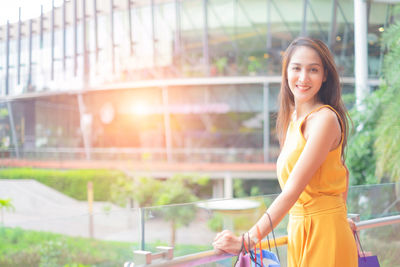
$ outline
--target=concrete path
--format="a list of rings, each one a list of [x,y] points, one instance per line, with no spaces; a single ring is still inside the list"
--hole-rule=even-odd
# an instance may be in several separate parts
[[[83,201],[78,201],[63,194],[34,180],[0,180],[0,199],[10,198],[15,208],[14,212],[5,211],[4,224],[11,227],[19,227],[27,229],[52,232],[75,236],[89,237],[90,218],[88,214],[88,203]],[[98,239],[133,242],[139,242],[140,230],[140,219],[138,210],[129,210],[104,202],[95,202],[93,208],[94,212],[92,216],[94,237]],[[206,245],[211,244],[215,234],[208,228],[207,223],[211,215],[204,210],[199,209],[195,218],[189,226],[178,228],[176,239],[177,243],[184,244],[197,244]],[[162,219],[156,212],[153,214],[148,212],[145,224],[145,243],[158,241],[169,243],[171,235],[171,227],[169,222]]]

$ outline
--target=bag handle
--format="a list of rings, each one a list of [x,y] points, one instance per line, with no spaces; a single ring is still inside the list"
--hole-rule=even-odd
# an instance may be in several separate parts
[[[244,242],[245,244],[244,239],[244,234],[242,234],[241,237],[241,243],[242,241],[241,246],[239,253],[235,262],[233,266],[237,266],[236,265],[238,262],[240,257],[243,252],[244,248]]]
[[[272,220],[269,213],[268,212],[267,210],[265,213],[268,217],[270,224],[271,230],[273,237],[275,247],[278,259],[280,262],[280,258],[278,250],[275,236],[274,232],[274,228],[273,225]],[[268,238],[268,242],[269,244],[269,240]]]
[[[266,238],[267,237],[268,249],[269,251],[273,251],[271,249],[269,237],[267,234]]]
[[[264,267],[257,262],[256,253],[252,254],[254,253],[249,248],[247,244],[250,244],[250,238],[248,234],[248,243],[246,243],[245,239],[244,241],[245,235],[246,234],[242,234],[241,236],[241,240],[242,242],[240,251],[235,263],[234,263],[233,267],[234,265],[235,267],[238,262],[241,255],[246,255],[244,254],[248,253],[250,257],[250,260],[254,262],[256,267]]]
[[[254,256],[252,253],[251,249],[249,248],[244,240],[244,234],[242,234],[242,240],[241,253],[245,248],[245,252],[246,252],[250,254],[250,258],[255,264],[255,266],[263,266],[263,261],[262,248],[261,239],[262,241],[260,230],[258,226],[258,224],[256,227],[258,236],[260,252],[260,257],[261,263],[260,265],[257,261],[257,244],[255,244],[254,249]],[[277,255],[279,261],[280,263],[280,257],[279,252],[277,246],[272,220],[269,213],[267,211],[265,212],[268,217],[270,224],[272,234]],[[271,251],[271,249],[268,234],[267,236],[269,251]],[[250,236],[248,232],[247,234],[248,240],[248,244],[250,244]]]
[[[364,260],[366,260],[365,257],[365,253],[361,244],[360,238],[357,232],[358,231],[354,231],[354,235],[356,240],[356,243],[357,241],[359,245],[363,255]],[[360,256],[359,250],[357,248],[358,254]]]
[[[260,254],[260,260],[262,265],[263,265],[263,261],[262,246],[261,241],[262,239],[260,231],[258,225],[256,225],[259,242]]]
[[[257,264],[257,260],[256,253],[254,253],[254,256],[250,248],[246,246],[248,245],[246,243],[244,240],[245,239],[243,239],[245,250],[250,256],[251,262],[252,260],[255,264],[256,267],[257,265],[261,267],[264,267],[258,263]],[[248,243],[250,246],[250,236],[248,232],[247,233]],[[244,237],[244,234],[243,235]]]

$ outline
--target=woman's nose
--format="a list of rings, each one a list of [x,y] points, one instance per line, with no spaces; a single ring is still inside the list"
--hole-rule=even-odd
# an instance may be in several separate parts
[[[299,76],[299,80],[302,82],[304,82],[308,80],[308,75],[306,71],[301,71]]]

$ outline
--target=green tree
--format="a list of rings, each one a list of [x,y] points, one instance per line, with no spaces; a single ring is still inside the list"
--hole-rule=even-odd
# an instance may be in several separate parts
[[[132,182],[122,179],[117,181],[112,190],[112,198],[114,202],[124,205],[131,199],[135,200],[141,207],[159,206],[162,205],[164,206],[159,208],[154,208],[154,211],[162,215],[164,219],[171,222],[171,244],[175,246],[176,234],[176,229],[181,226],[189,224],[195,218],[196,210],[190,205],[178,205],[180,204],[193,202],[199,200],[199,197],[208,193],[209,185],[209,178],[205,177],[198,177],[190,175],[176,175],[163,181],[157,179],[146,177],[135,178]]]
[[[138,177],[131,180],[122,178],[118,179],[116,183],[112,185],[111,190],[111,197],[112,201],[122,206],[124,206],[132,200],[136,201],[139,206],[142,207],[152,206],[157,202],[158,193],[162,185],[162,181],[149,177]]]
[[[248,188],[245,188],[243,181],[244,180],[239,179],[235,179],[233,184],[234,196],[238,198],[242,198],[250,196],[258,196],[262,194],[259,187],[255,186],[250,186],[252,187],[248,189],[251,191],[250,192],[246,192],[249,190],[247,190]]]
[[[159,196],[157,200],[156,205],[164,205],[159,211],[162,215],[165,220],[170,221],[171,225],[171,238],[170,243],[173,247],[175,245],[176,237],[176,229],[181,226],[188,225],[194,218],[196,214],[196,209],[191,205],[172,205],[170,204],[188,203],[193,202],[198,200],[198,196],[194,195],[189,187],[185,186],[185,180],[181,177],[172,177],[164,182],[159,193]]]
[[[383,84],[381,90],[385,92],[384,104],[377,124],[376,131],[375,151],[377,156],[376,169],[376,173],[379,178],[385,177],[393,181],[400,181],[400,115],[399,117],[400,111],[400,67],[399,63],[400,59],[400,23],[398,22],[388,28],[384,35],[384,43],[388,51],[384,58],[383,79]]]
[[[349,139],[346,153],[347,155],[347,163],[350,173],[350,183],[353,185],[377,183],[382,179],[395,181],[400,179],[400,166],[397,164],[400,159],[400,120],[398,115],[400,110],[400,78],[399,74],[400,70],[400,66],[398,62],[400,61],[400,23],[398,22],[393,24],[385,30],[383,37],[383,45],[386,46],[387,52],[384,59],[384,66],[382,72],[381,86],[366,99],[364,103],[364,109],[358,112],[356,108],[352,109],[350,113],[355,126]],[[400,13],[400,7],[394,10],[393,15],[398,17]]]
[[[376,154],[374,150],[374,143],[376,138],[376,134],[375,130],[377,122],[381,113],[382,98],[385,96],[381,90],[377,90],[370,95],[364,102],[364,108],[361,112],[354,106],[350,112],[350,117],[352,118],[353,126],[346,151],[346,163],[350,173],[350,184],[353,185],[374,184],[378,182],[375,175],[376,165]]]
[[[1,220],[1,224],[4,225],[4,210],[11,211],[15,210],[15,208],[12,203],[12,200],[10,199],[0,199],[0,206]]]

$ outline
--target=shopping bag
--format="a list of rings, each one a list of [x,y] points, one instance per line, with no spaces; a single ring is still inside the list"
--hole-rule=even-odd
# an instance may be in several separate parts
[[[362,253],[358,250],[358,266],[361,267],[380,267],[380,265],[378,259],[376,255],[365,255],[370,253],[365,253],[362,247],[361,242],[359,236],[357,232],[354,232],[355,238],[358,243]]]
[[[237,260],[234,266],[237,267],[251,267],[251,262],[250,255],[245,253],[243,250],[239,255]]]
[[[279,267],[281,266],[279,261],[277,257],[273,252],[267,250],[263,250],[261,251],[262,255],[262,265],[261,262],[261,257],[260,253],[257,253],[256,256],[256,261],[253,262],[252,263],[252,267]],[[258,263],[256,264],[255,262],[256,262]]]
[[[380,265],[378,259],[376,255],[370,256],[363,255],[359,255],[358,260],[358,266],[361,267],[380,267]]]
[[[251,267],[251,259],[249,253],[247,253],[249,250],[246,245],[246,243],[244,239],[244,234],[242,234],[241,238],[242,242],[239,255],[238,256],[235,263],[234,262],[234,267]]]

